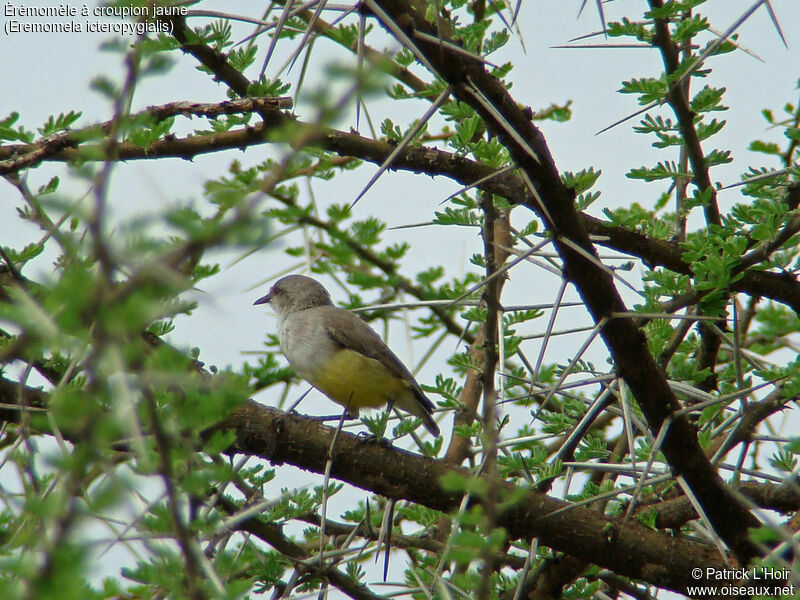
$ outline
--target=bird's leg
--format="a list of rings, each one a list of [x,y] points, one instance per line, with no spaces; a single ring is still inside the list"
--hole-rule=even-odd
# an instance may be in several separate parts
[[[351,402],[352,398],[352,392],[351,396],[344,408],[343,412],[339,418],[339,423],[331,446],[330,453],[333,449],[333,446],[346,418],[352,419],[354,418],[358,418],[358,411],[356,410],[354,415],[350,407]]]
[[[386,414],[387,424],[390,415],[394,407],[395,403],[395,399],[391,398],[388,403],[386,409]]]

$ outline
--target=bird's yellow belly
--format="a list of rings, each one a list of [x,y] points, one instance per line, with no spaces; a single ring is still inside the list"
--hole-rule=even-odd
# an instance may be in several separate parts
[[[354,351],[339,349],[323,364],[312,373],[301,374],[314,386],[334,401],[355,411],[361,408],[375,408],[385,405],[391,400],[396,399],[409,392],[403,380],[392,373],[378,361],[364,356]]]

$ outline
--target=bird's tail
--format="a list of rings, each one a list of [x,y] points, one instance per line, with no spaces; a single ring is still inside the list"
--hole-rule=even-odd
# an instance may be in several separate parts
[[[440,437],[440,431],[438,426],[430,413],[424,412],[421,416],[424,425],[426,429],[430,432],[432,436],[436,437]]]
[[[399,407],[412,414],[421,418],[426,429],[435,437],[439,437],[440,431],[438,426],[433,418],[434,404],[427,398],[419,387],[414,381],[408,388],[411,393],[402,398],[398,399],[397,403]]]

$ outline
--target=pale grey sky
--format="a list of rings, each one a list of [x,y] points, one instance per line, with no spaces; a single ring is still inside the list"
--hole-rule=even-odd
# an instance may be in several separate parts
[[[579,0],[524,0],[518,23],[525,48],[516,37],[490,59],[497,63],[513,61],[514,97],[535,109],[572,100],[573,119],[567,123],[541,123],[553,155],[561,170],[576,170],[592,166],[604,172],[596,187],[604,193],[592,211],[631,204],[632,200],[650,206],[663,187],[631,181],[624,176],[630,168],[678,157],[650,146],[652,139],[630,132],[636,118],[600,135],[598,131],[637,109],[634,98],[616,93],[623,78],[657,76],[663,68],[657,51],[642,49],[558,49],[552,47],[600,28],[593,1],[577,19]],[[740,41],[764,61],[736,53],[710,59],[710,85],[727,87],[727,128],[704,147],[732,148],[735,162],[712,172],[715,180],[733,184],[748,165],[766,163],[745,150],[752,139],[763,138],[783,142],[776,132],[768,131],[759,111],[766,107],[778,112],[786,101],[796,101],[800,59],[800,9],[796,0],[772,0],[789,46],[785,48],[763,6],[741,29]],[[21,111],[21,122],[33,130],[51,114],[83,109],[82,125],[111,117],[109,102],[89,89],[89,82],[100,73],[120,80],[120,54],[97,52],[98,44],[109,36],[89,34],[0,34],[0,70],[4,75],[4,91],[0,101],[0,118],[14,110]],[[241,364],[243,351],[260,350],[265,331],[274,328],[274,318],[263,308],[250,306],[263,293],[268,282],[291,262],[277,245],[232,265],[235,252],[221,253],[222,274],[202,284],[203,293],[195,294],[201,306],[191,319],[181,318],[171,340],[180,345],[201,347],[201,360],[221,366]],[[169,202],[193,200],[200,206],[203,181],[223,174],[232,158],[240,159],[245,166],[258,163],[275,152],[265,146],[247,150],[202,156],[189,163],[178,159],[116,165],[110,195],[115,218],[147,213]],[[355,207],[355,218],[377,214],[392,227],[429,221],[442,199],[459,187],[451,182],[404,173],[387,173]],[[482,250],[476,230],[421,228],[385,232],[385,243],[407,240],[412,246],[405,272],[408,276],[436,262],[459,274],[472,253]],[[167,76],[143,81],[137,88],[133,110],[176,100],[215,102],[225,98],[225,88],[198,71],[192,57],[177,56],[177,65]],[[522,266],[513,276],[504,301],[509,304],[552,302],[559,280],[534,267]],[[353,200],[377,167],[368,167],[311,185],[320,207]],[[9,185],[0,182],[0,240],[9,246],[39,237],[35,229],[16,218],[17,194]],[[388,116],[403,126],[422,115],[428,106],[419,102],[402,103],[402,114],[395,103],[377,98],[368,104],[375,123]],[[354,65],[353,59],[329,42],[317,42],[304,92],[325,84],[322,67],[338,58]],[[713,0],[702,7],[718,30],[726,30],[753,2],[749,0]],[[585,334],[553,340],[546,361],[565,363],[585,338]],[[391,340],[394,350],[413,367],[424,351],[424,346],[407,344],[400,327],[393,327]],[[428,383],[436,373],[447,370],[442,360],[454,350],[452,345],[442,348],[420,373],[419,380]],[[253,2],[205,1],[202,8],[253,15]],[[583,308],[568,308],[558,318],[557,329],[589,323]],[[609,21],[644,4],[640,1],[620,0],[604,4]],[[44,165],[29,173],[32,185],[39,186],[54,174],[65,174],[63,165]],[[306,411],[327,414],[337,409],[334,405],[319,398],[302,406]],[[605,352],[600,342],[595,342],[587,355],[603,369]],[[738,189],[721,193],[723,208],[741,200]],[[63,190],[78,194],[86,192],[85,183],[65,180]],[[309,103],[300,101],[295,112],[306,121],[314,118]],[[336,126],[346,130],[355,126],[355,108]],[[36,264],[41,275],[52,268],[46,256]],[[327,282],[335,300],[345,299],[343,291]],[[271,65],[281,65],[288,51],[280,49]],[[385,36],[378,36],[373,45],[392,44]],[[296,82],[299,72],[297,65],[286,79]],[[542,331],[547,321],[542,318],[531,329]],[[248,34],[250,26],[239,25],[236,34]],[[263,39],[257,62],[259,66],[267,44]],[[636,282],[638,271],[622,275]],[[636,301],[633,295],[622,289],[628,302]],[[275,399],[267,393],[260,400],[268,403]],[[538,350],[538,342],[529,346],[533,356]],[[429,81],[429,75],[419,68],[420,76]]]

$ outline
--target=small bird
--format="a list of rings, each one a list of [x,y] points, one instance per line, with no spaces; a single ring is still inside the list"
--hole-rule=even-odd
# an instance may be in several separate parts
[[[434,405],[424,394],[410,372],[369,325],[350,311],[334,306],[326,289],[314,279],[299,275],[290,275],[277,280],[267,295],[257,300],[254,305],[270,304],[278,314],[277,330],[281,348],[296,373],[335,402],[345,407],[349,416],[356,418],[361,408],[377,408],[385,405],[396,406],[422,419],[425,428],[435,437],[439,437],[439,429],[432,417]]]

